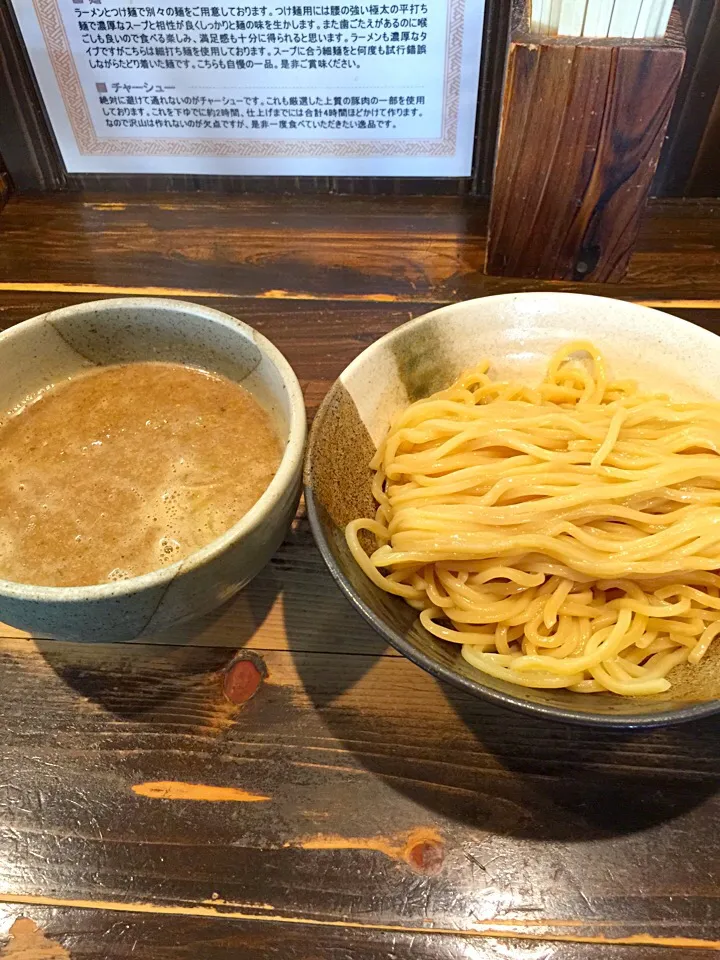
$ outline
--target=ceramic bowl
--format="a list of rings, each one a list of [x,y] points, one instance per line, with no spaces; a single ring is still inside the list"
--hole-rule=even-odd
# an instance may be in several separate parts
[[[636,698],[524,689],[478,672],[461,657],[459,647],[436,638],[419,625],[416,612],[399,599],[376,588],[355,564],[344,541],[343,528],[352,518],[374,516],[369,462],[394,413],[411,402],[450,385],[461,372],[483,357],[491,357],[495,375],[539,376],[555,348],[572,339],[592,339],[605,353],[615,376],[637,378],[644,386],[667,389],[680,398],[720,396],[720,338],[694,325],[649,308],[607,298],[559,293],[521,293],[483,298],[446,307],[406,323],[371,345],[349,365],[330,391],[314,421],[305,472],[305,493],[312,530],[329,569],[351,603],[393,646],[430,673],[480,697],[536,715],[597,725],[635,727],[659,725],[698,717],[720,710],[720,642],[716,644],[696,668],[680,667],[672,674],[673,688],[662,697]]]
[[[88,641],[122,641],[150,635],[216,607],[246,585],[262,568],[280,544],[293,517],[299,498],[306,431],[304,402],[298,381],[288,362],[272,344],[251,327],[220,312],[186,302],[152,298],[126,298],[79,304],[30,319],[0,334],[0,409],[6,410],[39,388],[91,366],[150,360],[187,363],[224,375],[248,388],[271,415],[285,450],[279,468],[264,494],[239,522],[203,549],[166,568],[124,581],[79,587],[41,587],[0,580],[0,620],[42,637]]]

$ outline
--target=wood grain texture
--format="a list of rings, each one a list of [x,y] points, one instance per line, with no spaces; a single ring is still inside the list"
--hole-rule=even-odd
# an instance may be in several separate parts
[[[442,685],[388,648],[348,605],[324,568],[301,510],[281,549],[251,587],[219,611],[143,645],[73,645],[28,638],[0,625],[0,957],[45,960],[96,958],[379,960],[389,957],[459,960],[658,960],[671,955],[708,960],[720,950],[719,719],[633,736],[539,723],[501,711]],[[247,320],[277,344],[297,370],[311,416],[334,378],[369,343],[408,319],[463,296],[533,287],[587,289],[574,283],[528,283],[478,276],[486,239],[484,211],[465,200],[145,198],[129,201],[74,198],[9,202],[0,222],[0,329],[51,309],[131,289],[176,292]],[[650,211],[626,283],[588,289],[669,305],[671,311],[720,333],[720,222],[712,204],[669,203]],[[249,691],[232,680],[241,656],[251,657],[260,681]]]
[[[304,652],[291,606],[285,612],[289,650],[262,652],[269,676],[253,700],[237,709],[222,694],[222,676],[230,651],[204,648],[71,644],[4,639],[0,644],[4,697],[0,749],[4,783],[0,796],[0,899],[129,908],[214,915],[217,906],[238,919],[398,929],[410,933],[428,928],[457,933],[576,940],[710,941],[718,929],[716,820],[720,812],[717,719],[637,736],[602,733],[516,718],[440,684],[401,657]],[[204,785],[208,800],[139,795],[136,786],[154,782]],[[232,788],[270,799],[253,803],[212,802],[210,788]],[[436,846],[432,860],[413,848],[429,840]]]
[[[70,285],[86,285],[88,295],[107,285],[119,291],[163,287],[169,295],[218,295],[277,301],[291,298],[386,303],[424,302],[437,305],[462,299],[526,289],[570,290],[634,299],[720,298],[720,277],[716,268],[720,233],[716,202],[661,202],[652,206],[644,221],[627,276],[621,284],[550,282],[484,276],[487,212],[485,204],[467,199],[368,199],[336,197],[319,202],[308,198],[207,197],[99,198],[11,199],[1,216],[0,283],[20,291],[41,283],[61,292]]]
[[[71,193],[91,192],[114,196],[164,193],[168,195],[212,192],[221,194],[247,196],[291,196],[335,195],[365,197],[439,197],[468,196],[473,194],[473,178],[380,177],[276,176],[257,176],[166,174],[78,174],[66,174],[67,190]]]
[[[0,955],[5,960],[66,960],[72,949],[72,960],[180,960],[374,960],[379,957],[391,960],[566,960],[666,960],[674,954],[659,946],[626,946],[556,942],[542,943],[511,938],[469,938],[451,934],[440,936],[425,932],[409,934],[393,931],[284,926],[281,938],[273,922],[245,922],[231,919],[113,913],[99,910],[0,905],[0,929],[6,931],[0,940],[7,945]],[[688,953],[692,960],[713,960],[717,955],[714,951],[700,948]],[[55,948],[55,954],[41,953],[36,945],[41,936]],[[10,931],[20,916],[20,924],[11,935]],[[15,941],[17,953],[7,952]]]
[[[492,179],[511,0],[493,0],[486,7],[478,103],[475,154],[472,178],[433,178],[229,177],[189,175],[121,175],[65,174],[56,146],[7,0],[0,0],[0,90],[4,106],[0,119],[0,153],[7,152],[18,190],[25,192],[63,189],[100,191],[106,195],[161,191],[166,193],[213,192],[232,194],[341,194],[365,196],[380,195],[462,195],[489,196]],[[720,190],[720,175],[714,162],[717,157],[715,123],[710,123],[712,107],[720,84],[720,63],[716,57],[718,0],[677,0],[688,34],[688,66],[681,84],[660,169],[653,188],[653,194],[716,196]]]
[[[718,101],[720,97],[720,59],[717,54],[720,37],[720,0],[678,0],[686,36],[687,58],[667,132],[667,141],[662,155],[653,189],[653,193],[674,196],[717,196],[720,192],[720,168],[717,163],[720,152],[720,132],[717,119]]]
[[[12,187],[11,180],[3,159],[0,154],[0,213],[7,202],[12,192]]]
[[[0,151],[14,188],[21,192],[41,192],[62,189],[66,186],[65,172],[45,112],[9,0],[0,0]]]
[[[596,282],[619,281],[626,272],[657,163],[684,60],[683,43],[636,41],[612,44],[608,41],[580,41],[570,38],[541,43],[520,33],[514,35],[509,52],[490,217],[487,269],[490,274]]]

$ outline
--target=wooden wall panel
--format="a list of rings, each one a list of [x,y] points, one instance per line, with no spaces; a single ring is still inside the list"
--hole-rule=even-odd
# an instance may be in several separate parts
[[[483,51],[481,71],[477,122],[476,151],[474,162],[473,194],[489,197],[492,185],[506,58],[506,50],[509,38],[512,0],[486,0]]]
[[[720,184],[720,90],[716,91],[712,110],[697,153],[684,194],[688,196],[718,196]],[[720,35],[716,39],[716,57],[720,57]]]
[[[720,105],[718,99],[720,92],[720,0],[678,0],[677,5],[685,24],[687,55],[685,70],[679,86],[675,107],[668,126],[666,147],[661,158],[653,191],[656,195],[671,196],[720,196]]]
[[[2,157],[0,155],[0,212],[11,195],[11,181]]]
[[[655,170],[685,57],[683,34],[676,15],[665,39],[616,42],[605,39],[591,42],[564,37],[539,44],[524,22],[512,38],[502,114],[502,126],[490,215],[486,272],[497,275],[598,282],[619,281],[625,274]]]
[[[19,191],[50,191],[64,188],[66,184],[64,169],[39,96],[32,71],[23,45],[18,40],[18,28],[8,0],[0,0],[0,152],[14,187]]]

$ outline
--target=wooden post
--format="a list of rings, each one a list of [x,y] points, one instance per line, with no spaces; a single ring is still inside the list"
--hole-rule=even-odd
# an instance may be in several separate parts
[[[684,37],[679,14],[674,10],[666,37],[660,40],[635,40],[539,37],[531,35],[525,2],[516,6],[509,50],[490,215],[487,268],[489,274],[571,280],[616,281],[623,277],[636,239],[640,219],[654,175],[685,57]]]

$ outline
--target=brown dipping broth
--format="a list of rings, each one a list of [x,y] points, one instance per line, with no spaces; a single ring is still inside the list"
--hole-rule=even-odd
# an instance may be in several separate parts
[[[226,378],[177,363],[141,362],[92,369],[61,382],[29,399],[0,422],[0,577],[11,581],[48,586],[84,586],[141,575],[179,561],[210,543],[242,518],[267,488],[279,465],[283,451],[269,415],[246,389]]]

